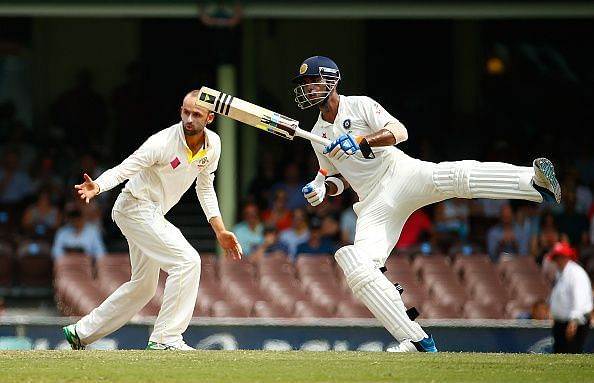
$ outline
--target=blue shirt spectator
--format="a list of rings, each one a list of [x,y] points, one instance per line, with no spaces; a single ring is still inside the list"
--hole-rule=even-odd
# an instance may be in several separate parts
[[[99,230],[96,225],[84,222],[81,210],[76,209],[67,212],[67,216],[69,223],[57,230],[52,249],[52,257],[55,259],[63,256],[70,251],[77,251],[86,253],[97,259],[105,255],[106,252],[104,243]]]
[[[321,224],[321,220],[317,217],[313,216],[309,223],[309,229],[310,235],[308,240],[302,243],[297,246],[296,256],[303,254],[328,254],[333,255],[335,251],[335,246],[332,240],[322,235]]]
[[[489,255],[494,262],[497,261],[501,253],[524,255],[528,254],[529,250],[529,239],[523,229],[514,219],[514,213],[511,205],[507,204],[502,206],[500,213],[500,222],[490,228],[487,232],[487,248]]]
[[[243,209],[243,220],[234,226],[233,230],[246,256],[250,256],[254,251],[256,247],[263,243],[263,225],[260,221],[259,214],[259,209],[255,203],[247,203]]]
[[[310,234],[305,209],[295,209],[293,212],[292,223],[291,227],[280,232],[279,239],[280,242],[286,245],[289,251],[288,254],[290,259],[293,260],[297,252],[297,248],[300,244],[308,241]]]

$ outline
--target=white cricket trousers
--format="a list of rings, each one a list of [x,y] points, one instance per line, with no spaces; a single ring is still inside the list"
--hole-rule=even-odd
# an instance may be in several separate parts
[[[182,340],[182,334],[187,328],[191,319],[198,292],[201,268],[201,261],[198,253],[186,240],[179,229],[166,220],[159,206],[151,202],[139,200],[124,192],[116,199],[111,216],[128,241],[131,264],[131,280],[122,285],[115,291],[99,306],[77,323],[77,332],[83,343],[89,344],[113,332],[123,326],[149,302],[155,294],[161,268],[169,274],[165,286],[162,305],[149,340],[167,344],[174,344]]]
[[[424,206],[451,198],[522,199],[541,203],[543,197],[532,187],[533,167],[524,167],[498,162],[481,162],[470,160],[435,163],[419,160],[399,152],[392,167],[388,170],[383,179],[363,201],[356,203],[353,207],[357,217],[356,231],[354,245],[361,254],[365,254],[379,267],[383,266],[388,256],[398,240],[405,222],[413,212]]]

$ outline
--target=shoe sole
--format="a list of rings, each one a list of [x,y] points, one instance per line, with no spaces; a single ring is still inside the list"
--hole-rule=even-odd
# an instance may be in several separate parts
[[[540,171],[546,180],[548,185],[545,187],[549,190],[553,192],[556,202],[559,203],[561,202],[561,189],[555,175],[554,167],[551,161],[545,158],[540,158],[535,160],[535,168]]]

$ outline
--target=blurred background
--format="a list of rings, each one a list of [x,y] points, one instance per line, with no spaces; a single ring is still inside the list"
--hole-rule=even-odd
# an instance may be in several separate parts
[[[185,93],[206,84],[299,120],[302,128],[309,130],[317,118],[317,110],[299,110],[293,100],[292,78],[305,58],[318,54],[334,58],[343,75],[337,91],[343,95],[370,95],[407,126],[410,139],[398,146],[410,155],[431,161],[472,159],[530,166],[534,158],[545,156],[554,162],[564,193],[564,204],[552,206],[513,201],[453,200],[422,209],[394,251],[413,262],[417,255],[443,255],[453,267],[456,257],[483,253],[494,266],[505,256],[525,257],[537,264],[547,287],[553,279],[542,267],[542,257],[555,240],[564,239],[579,249],[579,260],[592,277],[594,161],[593,137],[594,91],[594,5],[589,1],[527,1],[511,3],[469,1],[376,1],[372,3],[345,0],[317,2],[148,0],[99,1],[4,1],[0,1],[0,226],[7,260],[0,271],[6,307],[17,307],[14,297],[45,298],[50,311],[53,306],[57,231],[79,219],[96,228],[104,249],[90,250],[81,245],[65,247],[62,252],[93,252],[92,265],[105,255],[127,252],[126,242],[110,219],[110,210],[119,188],[104,194],[88,207],[74,200],[72,184],[81,182],[83,171],[94,177],[120,162],[152,134],[179,121],[179,107]],[[356,197],[350,193],[328,200],[318,209],[310,209],[300,194],[301,187],[316,175],[317,163],[306,140],[290,142],[219,117],[212,126],[223,138],[223,155],[217,176],[217,191],[227,226],[248,226],[248,250],[266,259],[267,234],[304,233],[299,241],[285,240],[288,261],[294,265],[298,257],[297,246],[320,234],[329,243],[320,253],[328,254],[352,240],[353,216],[350,207]],[[215,254],[215,241],[192,189],[168,215],[201,254]],[[27,275],[31,268],[21,261],[27,255],[37,259],[45,253],[50,261],[33,276]],[[510,235],[488,235],[493,227]],[[314,239],[307,252],[322,248]],[[500,315],[510,317],[503,304]]]

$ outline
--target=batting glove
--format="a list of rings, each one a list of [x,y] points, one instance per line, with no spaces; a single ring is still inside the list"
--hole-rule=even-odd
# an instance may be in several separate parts
[[[351,155],[355,154],[356,151],[360,149],[354,137],[349,134],[344,134],[330,144],[326,147],[323,153],[328,155],[330,158],[334,158],[339,161]]]
[[[325,169],[320,169],[316,176],[314,180],[307,184],[302,188],[302,192],[307,200],[312,206],[316,206],[323,202],[324,197],[326,193],[326,187],[324,182],[326,177],[327,173]]]

